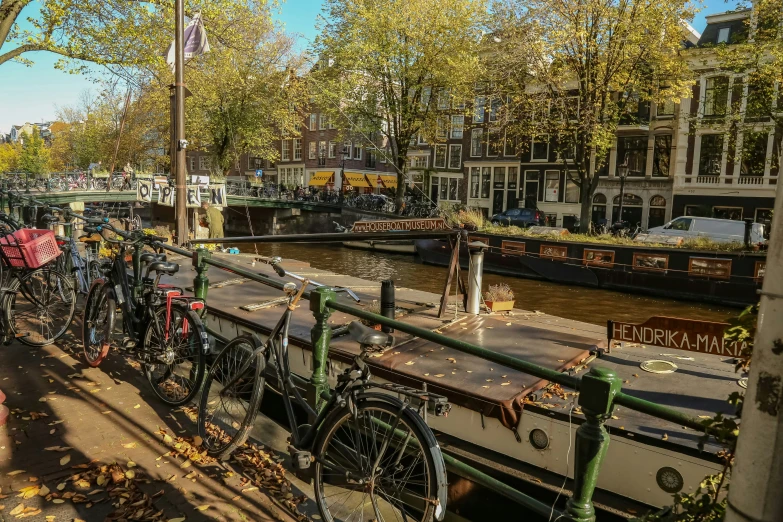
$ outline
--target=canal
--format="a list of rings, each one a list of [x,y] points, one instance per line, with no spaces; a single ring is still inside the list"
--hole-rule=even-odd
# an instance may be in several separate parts
[[[636,322],[641,322],[654,315],[660,315],[714,321],[723,321],[739,313],[738,309],[619,292],[488,274],[484,274],[484,287],[501,282],[510,285],[515,295],[517,308],[533,311],[537,310],[548,314],[589,323],[605,325],[608,319]],[[379,282],[385,279],[393,279],[396,285],[441,294],[446,274],[446,268],[422,264],[416,256],[381,253],[347,248],[333,244],[326,245],[304,244],[259,244],[255,246],[260,255],[275,256],[309,262],[312,267]],[[255,253],[254,245],[243,245],[242,250],[248,253]]]

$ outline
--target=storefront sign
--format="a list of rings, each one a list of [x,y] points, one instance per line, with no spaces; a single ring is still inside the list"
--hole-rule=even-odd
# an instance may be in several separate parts
[[[210,205],[218,206],[223,207],[226,203],[226,191],[225,184],[213,184],[209,186],[209,201]]]
[[[161,184],[159,190],[159,195],[158,204],[165,206],[174,206],[175,198],[175,188],[170,186]]]
[[[148,181],[138,180],[137,187],[137,200],[142,201],[151,202],[152,196],[152,182]]]
[[[440,218],[429,218],[427,219],[413,219],[382,221],[360,221],[354,223],[353,232],[371,232],[394,231],[426,231],[443,230],[448,228],[444,220]]]
[[[186,208],[197,208],[201,206],[200,185],[187,185],[186,188],[187,199],[186,200]]]
[[[664,348],[676,349],[717,355],[727,357],[738,357],[747,343],[728,342],[724,337],[724,330],[728,327],[727,323],[714,322],[655,316],[640,324],[633,324],[614,321],[608,321],[607,332],[609,340],[637,343]]]

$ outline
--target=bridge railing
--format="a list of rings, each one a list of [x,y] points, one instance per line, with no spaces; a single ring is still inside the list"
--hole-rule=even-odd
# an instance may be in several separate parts
[[[554,517],[575,522],[594,522],[596,517],[592,498],[610,439],[605,423],[611,417],[614,406],[618,404],[642,413],[702,432],[706,429],[701,421],[677,410],[626,394],[622,390],[622,381],[614,371],[594,365],[588,373],[579,378],[540,366],[525,360],[489,350],[471,343],[450,338],[438,333],[379,315],[338,301],[334,290],[326,286],[304,293],[315,319],[315,325],[312,330],[314,367],[309,383],[313,397],[319,397],[329,390],[325,370],[331,336],[331,327],[328,320],[332,312],[337,311],[409,334],[458,351],[490,361],[580,392],[578,401],[586,420],[576,431],[573,495],[567,501],[565,512],[554,511]],[[162,248],[191,258],[197,274],[194,280],[194,294],[206,300],[209,283],[206,270],[211,266],[281,290],[284,282],[212,257],[208,250],[201,248],[194,251],[162,244]],[[447,465],[476,482],[495,491],[537,513],[547,517],[553,512],[552,507],[497,480],[449,455],[444,455]],[[313,242],[312,238],[300,235],[245,238],[225,238],[213,240],[221,243],[250,242]],[[395,239],[443,237],[442,231],[425,233],[395,233]],[[318,242],[343,241],[350,238],[349,234],[318,234]],[[389,239],[389,233],[384,233],[384,239]]]

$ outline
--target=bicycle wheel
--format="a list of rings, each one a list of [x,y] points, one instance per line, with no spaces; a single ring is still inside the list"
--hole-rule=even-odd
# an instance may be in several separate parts
[[[143,342],[143,350],[151,362],[145,364],[145,374],[154,392],[162,402],[170,406],[179,406],[187,403],[200,391],[206,368],[206,355],[202,340],[207,338],[206,332],[197,313],[178,303],[171,304],[168,332],[166,330],[167,310],[165,305],[158,306],[154,312],[155,316],[146,329]]]
[[[86,298],[83,315],[82,334],[83,349],[87,363],[93,367],[98,367],[108,354],[116,315],[116,303],[104,281],[100,279],[95,279]]]
[[[9,290],[12,294],[5,309],[6,320],[12,334],[25,344],[33,346],[43,346],[51,343],[63,335],[70,325],[75,312],[76,298],[73,288],[65,275],[49,267],[45,266],[11,280]]]
[[[438,502],[438,474],[445,481],[445,468],[433,434],[420,417],[412,410],[386,400],[367,398],[357,401],[355,415],[347,408],[339,408],[329,414],[320,429],[313,451],[316,503],[325,522],[373,520],[430,522],[435,517],[440,520],[445,510],[445,498]]]
[[[198,421],[199,434],[209,454],[223,460],[228,458],[246,439],[253,424],[260,405],[264,389],[266,358],[259,352],[252,361],[255,344],[250,336],[240,336],[229,342],[219,354],[207,376],[200,402]],[[223,386],[230,381],[236,381],[228,387]],[[238,376],[238,372],[245,366],[246,370]]]

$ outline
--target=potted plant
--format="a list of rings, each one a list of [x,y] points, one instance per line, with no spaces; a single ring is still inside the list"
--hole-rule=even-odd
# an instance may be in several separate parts
[[[509,311],[513,309],[514,303],[514,293],[507,284],[501,283],[502,284],[490,285],[488,289],[484,294],[484,300],[486,305],[492,312],[505,311]]]

